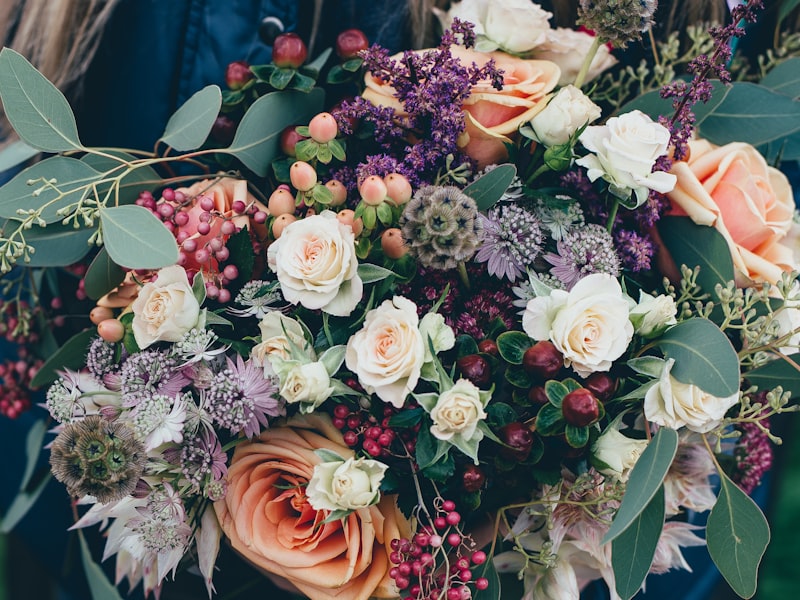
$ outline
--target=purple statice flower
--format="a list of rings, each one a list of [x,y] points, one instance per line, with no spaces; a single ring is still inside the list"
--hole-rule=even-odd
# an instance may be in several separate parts
[[[633,211],[632,215],[641,230],[646,230],[652,228],[658,221],[664,212],[670,205],[668,198],[664,195],[657,192],[651,191],[646,202]]]
[[[386,154],[368,155],[364,162],[359,165],[356,170],[356,174],[357,182],[361,182],[368,177],[373,175],[383,177],[391,173],[401,172],[397,169],[403,170],[403,166],[398,163],[397,159]]]
[[[285,414],[284,403],[278,394],[278,384],[276,378],[266,376],[263,367],[250,360],[245,361],[238,354],[235,362],[228,358],[226,368],[217,373],[205,393],[207,409],[214,423],[236,435],[242,432],[247,438],[256,436],[262,428],[268,427],[268,417],[276,417]]]
[[[554,267],[549,271],[553,276],[562,281],[569,291],[581,278],[593,273],[606,273],[615,277],[619,275],[620,267],[620,260],[615,250],[612,237],[602,226],[595,224],[589,224],[584,227],[569,232],[562,240],[557,243],[557,254],[549,253],[543,257]]]
[[[585,214],[597,221],[606,221],[609,215],[607,206],[603,198],[595,189],[591,181],[589,180],[585,170],[574,170],[568,172],[561,176],[560,182],[563,187],[572,192],[573,197],[581,199]]]
[[[488,273],[501,279],[506,278],[512,282],[525,273],[526,269],[531,266],[541,250],[542,234],[537,217],[516,204],[505,204],[489,210],[486,215],[480,215],[483,225],[483,240],[475,256],[475,262],[486,263]]]
[[[101,338],[97,337],[91,342],[87,353],[86,364],[89,371],[95,378],[102,380],[105,375],[116,369],[116,353],[117,345],[113,343],[107,343]]]
[[[734,454],[736,462],[736,468],[733,474],[733,480],[745,493],[750,494],[759,485],[764,474],[771,468],[773,460],[773,450],[767,434],[755,423],[742,423],[738,427],[742,432],[736,443]],[[764,419],[761,424],[768,428],[768,420]]]
[[[182,371],[174,358],[170,357],[167,353],[156,350],[144,350],[128,357],[119,370],[119,383],[122,396],[122,407],[134,407],[146,397],[156,394],[174,398],[190,381]]]
[[[622,230],[618,230],[614,235],[616,247],[618,250],[622,268],[635,272],[646,271],[651,268],[651,261],[655,253],[655,246],[652,240],[647,236],[632,231]]]

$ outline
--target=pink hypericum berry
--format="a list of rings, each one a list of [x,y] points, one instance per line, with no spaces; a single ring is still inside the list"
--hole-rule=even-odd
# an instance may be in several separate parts
[[[403,257],[408,252],[408,248],[405,243],[400,228],[389,228],[382,233],[381,238],[381,247],[384,253],[388,258],[396,260]]]
[[[309,163],[302,161],[296,161],[290,168],[290,179],[292,184],[297,190],[305,192],[310,190],[317,184],[317,174],[315,170]]]
[[[332,194],[332,199],[330,203],[331,208],[332,207],[343,205],[347,198],[347,190],[341,182],[337,180],[331,180],[326,182],[325,186]]]
[[[307,57],[307,48],[301,37],[295,33],[289,32],[277,36],[273,43],[272,56],[272,60],[275,65],[282,68],[298,68],[304,63]]]
[[[275,219],[272,225],[272,233],[275,239],[279,238],[286,227],[293,222],[297,220],[295,216],[290,214],[283,214]]]
[[[409,201],[412,195],[412,188],[406,177],[398,173],[390,173],[383,179],[387,189],[387,194],[396,204],[401,205]]]
[[[308,126],[311,138],[318,143],[323,144],[327,143],[336,138],[338,131],[338,126],[333,116],[327,112],[322,112],[313,117]]]
[[[351,227],[355,236],[360,235],[363,230],[363,220],[360,218],[354,220],[354,210],[346,209],[337,213],[337,218],[341,223]]]
[[[124,325],[118,320],[113,318],[102,320],[97,326],[98,334],[105,342],[114,343],[121,341],[123,339],[125,331]]]
[[[359,29],[348,29],[341,32],[337,37],[335,47],[336,54],[343,60],[345,60],[357,57],[359,52],[368,48],[369,42],[365,34]]]
[[[236,61],[229,64],[226,69],[225,78],[226,85],[233,90],[241,89],[247,82],[253,79],[254,75],[250,68],[248,63],[244,61]]]
[[[90,312],[89,318],[93,324],[98,325],[105,320],[113,318],[113,312],[110,308],[98,306],[95,306]]]
[[[373,206],[379,205],[387,198],[387,187],[382,178],[373,175],[366,178],[359,187],[359,192],[363,201],[368,205]]]
[[[277,188],[270,196],[268,203],[268,209],[271,216],[279,216],[285,214],[293,214],[295,210],[295,199],[289,190],[284,188]]]
[[[280,147],[282,152],[288,156],[292,157],[296,157],[296,147],[297,143],[308,138],[296,132],[296,125],[289,125],[281,132],[280,139]]]

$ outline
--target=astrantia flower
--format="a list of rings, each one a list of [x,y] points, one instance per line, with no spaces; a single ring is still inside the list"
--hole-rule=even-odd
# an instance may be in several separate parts
[[[282,308],[287,305],[280,292],[279,284],[277,281],[269,282],[261,280],[254,280],[245,284],[238,293],[235,299],[235,303],[244,307],[243,309],[233,308],[227,308],[228,311],[238,316],[254,316],[259,319],[263,318],[268,312]]]
[[[524,273],[526,268],[532,264],[539,253],[542,235],[536,216],[515,204],[505,204],[490,210],[486,216],[480,215],[483,228],[483,242],[475,257],[476,262],[486,262],[489,274],[501,278],[507,278],[512,282]]]
[[[179,461],[182,475],[188,482],[193,492],[197,493],[207,487],[207,483],[223,479],[227,472],[227,454],[223,452],[219,439],[213,430],[203,428],[194,436],[184,439],[180,452]]]
[[[45,405],[52,417],[61,423],[67,423],[90,414],[96,414],[105,406],[119,406],[119,395],[109,390],[97,379],[88,373],[71,371],[68,369],[60,373],[60,377],[48,388]]]
[[[442,270],[453,269],[460,263],[472,257],[481,242],[482,232],[481,222],[478,218],[478,210],[474,200],[455,187],[428,186],[419,189],[405,208],[400,220],[404,240],[410,252],[423,266]]]
[[[86,365],[90,373],[99,379],[116,368],[116,358],[117,344],[105,342],[102,338],[98,337],[91,341],[87,354],[86,361]]]
[[[183,387],[189,383],[189,379],[179,370],[176,361],[163,352],[154,350],[146,350],[130,356],[121,367],[119,372],[120,382],[120,390],[123,396],[122,405],[126,407],[136,406],[142,399],[153,394],[161,394],[172,398],[181,391]]]
[[[70,495],[81,497],[89,495],[104,503],[115,502],[131,493],[142,475],[146,458],[144,445],[135,438],[133,430],[122,422],[111,422],[98,415],[91,415],[83,419],[66,425],[52,444],[50,462],[54,476],[65,485]]]
[[[569,196],[556,196],[556,198],[564,202],[557,206],[549,206],[540,201],[535,211],[542,226],[549,231],[550,235],[555,241],[559,241],[573,228],[582,226],[584,223],[584,216],[583,211],[578,203],[573,201]]]
[[[171,397],[159,394],[154,394],[143,399],[134,410],[133,427],[137,438],[143,441],[147,450],[151,450],[165,443],[170,442],[180,443],[183,439],[183,430],[187,412],[186,407],[188,403],[192,403],[191,395],[187,394]]]
[[[642,33],[648,29],[653,23],[653,16],[657,7],[657,0],[581,0],[579,4],[579,24],[595,32],[603,42],[609,42],[616,47],[624,48],[628,42],[640,39]]]
[[[602,226],[595,224],[590,224],[580,228],[573,230],[557,243],[558,254],[549,253],[543,257],[554,267],[550,271],[552,275],[562,281],[567,289],[571,289],[578,281],[589,274],[598,273],[605,273],[617,278],[620,270],[619,258],[616,253],[611,235]]]
[[[269,426],[268,417],[276,417],[284,414],[284,401],[279,398],[277,378],[265,376],[265,369],[251,360],[244,361],[240,355],[235,362],[228,358],[227,367],[216,375],[206,391],[208,410],[214,422],[221,427],[227,429],[233,434],[243,433],[247,437],[252,437],[258,434],[261,429]]]
[[[208,361],[227,350],[227,346],[211,350],[211,348],[218,339],[218,335],[211,330],[194,328],[185,333],[179,341],[175,343],[172,349],[173,354],[180,358],[186,365],[204,360]]]

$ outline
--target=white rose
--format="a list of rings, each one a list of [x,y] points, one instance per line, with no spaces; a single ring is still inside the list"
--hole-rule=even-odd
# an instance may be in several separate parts
[[[362,458],[356,459],[350,458],[342,462],[333,461],[315,465],[313,474],[308,483],[306,493],[309,503],[315,510],[355,510],[376,504],[380,497],[379,488],[388,466],[378,461]]]
[[[549,20],[553,14],[543,10],[539,5],[526,0],[505,0],[501,2],[494,0],[463,0],[453,4],[447,13],[434,9],[441,22],[444,30],[449,28],[454,17],[473,23],[477,41],[475,49],[481,52],[490,52],[499,49],[515,54],[525,53],[545,41],[547,33],[550,29]]]
[[[574,133],[581,127],[598,119],[601,115],[601,109],[576,87],[570,85],[560,89],[556,95],[550,100],[546,107],[533,118],[530,123],[539,142],[548,147],[556,145],[566,144]]]
[[[594,36],[587,33],[565,28],[555,28],[547,32],[545,41],[536,47],[533,53],[534,58],[555,62],[561,69],[561,75],[558,84],[562,86],[573,83],[594,40]],[[603,72],[617,63],[615,59],[605,44],[601,44],[597,51],[591,64],[584,83],[589,82]]]
[[[437,353],[453,348],[455,344],[455,335],[451,327],[446,324],[443,316],[437,313],[427,313],[421,320],[419,324],[419,328],[425,347],[425,362],[430,362],[433,358],[428,342],[429,338],[434,351]]]
[[[181,266],[171,266],[159,270],[157,279],[144,285],[132,305],[133,316],[132,327],[135,339],[139,347],[143,349],[158,341],[176,342],[197,324],[200,311],[199,303],[194,296],[185,271]]]
[[[528,303],[523,316],[523,330],[532,338],[538,340],[549,339],[563,355],[565,366],[571,366],[582,378],[598,371],[608,371],[614,361],[624,353],[633,336],[633,326],[629,319],[628,300],[616,279],[609,274],[590,274],[577,282],[569,292],[554,290],[550,296],[533,298]]]
[[[289,403],[302,403],[311,405],[310,409],[315,408],[324,402],[333,392],[333,388],[330,384],[330,378],[324,365],[320,361],[303,364],[294,364],[284,373],[279,371],[281,383],[280,395]]]
[[[677,307],[672,296],[661,295],[654,297],[640,290],[639,302],[630,310],[630,317],[636,332],[643,337],[654,337],[660,335],[668,326],[676,324]]]
[[[368,392],[376,394],[380,399],[393,405],[398,409],[402,407],[407,396],[417,384],[425,357],[425,343],[418,327],[419,322],[415,303],[405,298],[396,295],[392,300],[385,300],[381,305],[367,313],[362,328],[349,339],[346,350],[345,362],[348,369],[357,375],[359,382]]]
[[[465,379],[458,379],[452,388],[440,394],[437,401],[430,413],[433,424],[430,429],[433,436],[440,440],[447,441],[457,436],[466,441],[482,439],[484,434],[478,427],[478,423],[487,418],[479,389],[473,383]]]
[[[635,192],[638,206],[646,201],[650,190],[665,193],[672,191],[677,179],[675,175],[661,171],[651,172],[657,158],[666,154],[670,138],[669,130],[638,110],[610,118],[605,125],[587,127],[579,138],[584,147],[595,154],[589,154],[575,162],[588,169],[587,175],[591,181],[601,178],[609,183],[609,191],[624,201],[630,197],[631,191]]]
[[[683,383],[671,376],[671,369],[674,364],[674,359],[667,359],[659,381],[647,391],[644,402],[645,417],[651,422],[674,429],[678,429],[685,426],[690,430],[700,433],[708,432],[718,426],[728,409],[739,402],[739,393],[737,392],[726,398],[719,398],[705,392],[696,385]]]
[[[291,360],[291,348],[292,344],[304,352],[312,361],[316,359],[316,353],[307,343],[302,326],[295,320],[278,311],[271,311],[264,316],[259,323],[262,341],[252,349],[251,355],[256,362],[263,366],[266,360],[275,357],[285,360]]]
[[[332,211],[324,211],[320,214],[295,221],[285,228],[280,238],[268,247],[268,265],[277,275],[284,298],[292,304],[300,304],[312,310],[320,309],[325,312],[337,316],[348,316],[362,298],[363,283],[357,273],[358,261],[355,253],[353,229],[339,222]]]
[[[602,473],[612,476],[623,482],[627,481],[630,471],[635,465],[644,450],[648,444],[647,440],[639,440],[630,438],[619,432],[617,426],[612,425],[596,440],[592,448],[592,452],[595,458],[604,463],[607,467],[599,469]]]

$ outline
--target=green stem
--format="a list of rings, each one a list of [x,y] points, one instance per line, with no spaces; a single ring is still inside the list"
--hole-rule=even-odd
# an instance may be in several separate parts
[[[593,39],[592,44],[586,56],[573,85],[577,88],[581,88],[587,75],[592,62],[601,44],[600,36],[595,36]]]
[[[526,185],[531,185],[534,180],[539,176],[544,173],[550,170],[550,169],[546,164],[542,164],[526,181]]]
[[[467,271],[464,262],[459,262],[457,267],[458,273],[463,284],[468,291],[471,288]]]
[[[614,199],[613,204],[608,218],[606,227],[608,232],[611,233],[613,228],[613,225],[617,215],[620,203],[617,199]]]

